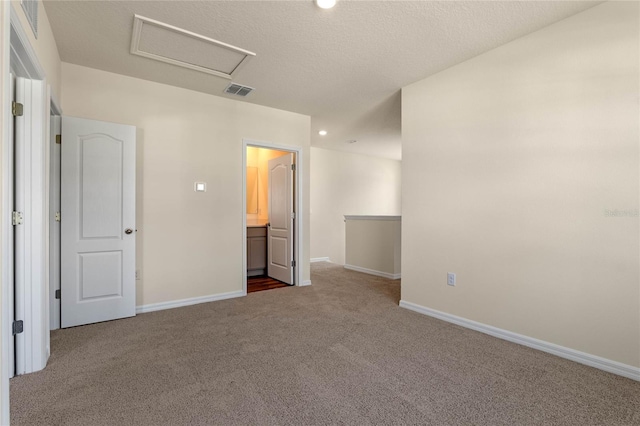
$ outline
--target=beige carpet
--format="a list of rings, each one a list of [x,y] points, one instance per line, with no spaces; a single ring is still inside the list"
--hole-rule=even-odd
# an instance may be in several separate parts
[[[640,425],[640,383],[414,313],[398,307],[400,283],[349,271],[333,264],[313,264],[311,287],[290,287],[251,294],[247,297],[146,314],[134,318],[52,332],[52,355],[45,371],[11,379],[12,424],[135,425],[193,424],[242,425],[391,424],[450,425]]]

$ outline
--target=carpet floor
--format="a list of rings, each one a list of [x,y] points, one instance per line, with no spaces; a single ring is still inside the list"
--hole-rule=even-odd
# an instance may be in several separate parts
[[[312,286],[286,288],[249,294],[245,297],[138,315],[133,318],[55,331],[51,335],[52,354],[45,370],[11,379],[11,420],[14,425],[320,425],[340,424],[361,425],[640,425],[640,383],[399,308],[400,283],[347,270],[330,263],[312,264]]]

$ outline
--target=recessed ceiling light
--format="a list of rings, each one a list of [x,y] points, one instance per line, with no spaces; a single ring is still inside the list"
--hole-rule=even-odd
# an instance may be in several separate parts
[[[315,0],[316,3],[318,7],[325,9],[329,9],[335,6],[336,2],[336,0]]]
[[[317,133],[322,136],[326,136],[328,132],[325,130],[321,130]]]

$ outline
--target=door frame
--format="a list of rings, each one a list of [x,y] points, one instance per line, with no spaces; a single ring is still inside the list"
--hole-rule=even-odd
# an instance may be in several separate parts
[[[0,242],[1,260],[0,268],[2,272],[0,278],[1,290],[0,349],[0,391],[1,396],[0,405],[0,424],[10,424],[9,379],[11,373],[9,367],[12,335],[9,331],[9,325],[13,318],[13,308],[12,295],[13,275],[8,266],[13,264],[12,237],[11,242],[7,241],[8,219],[8,209],[12,208],[12,202],[6,189],[13,187],[13,180],[8,168],[8,157],[12,152],[10,143],[11,135],[10,125],[11,113],[7,103],[3,102],[0,106],[2,124],[1,169],[2,180],[1,187],[2,192],[0,222],[0,233],[2,237]],[[2,30],[1,38],[2,42],[0,63],[2,67],[0,74],[2,78],[2,100],[11,94],[10,55],[10,14],[11,6],[10,2],[0,2],[2,22],[0,26]]]
[[[242,151],[242,253],[243,295],[247,296],[247,244],[246,227],[247,223],[246,208],[246,187],[247,147],[254,147],[289,152],[295,154],[295,158],[294,162],[296,169],[294,175],[294,207],[295,217],[293,230],[294,234],[293,242],[294,246],[293,254],[296,263],[294,275],[294,286],[300,286],[304,285],[302,279],[304,266],[302,260],[302,246],[304,242],[302,232],[303,227],[302,200],[303,193],[302,192],[301,177],[303,174],[302,147],[283,145],[263,141],[259,141],[243,138]]]
[[[15,185],[15,200],[22,200],[21,204],[13,208],[22,212],[24,216],[24,223],[13,227],[17,230],[14,248],[15,318],[23,321],[23,332],[16,335],[15,345],[16,375],[29,373],[43,369],[49,357],[48,288],[48,254],[47,222],[48,209],[46,205],[48,186],[47,166],[48,156],[48,120],[44,120],[44,116],[48,116],[49,106],[47,100],[46,80],[24,79],[24,113],[21,118],[23,133],[18,133],[18,125],[15,133],[23,143],[22,147],[17,147],[14,173]],[[16,87],[23,85],[18,81]]]
[[[35,212],[31,219],[33,225],[32,230],[35,234],[29,250],[36,250],[41,259],[36,266],[35,275],[40,279],[27,284],[25,295],[29,304],[35,308],[23,319],[31,325],[25,327],[25,338],[31,341],[30,347],[24,356],[31,359],[30,364],[35,370],[43,368],[48,357],[49,336],[47,299],[48,295],[48,259],[46,253],[48,249],[48,224],[46,218],[48,207],[48,159],[49,110],[52,97],[42,67],[22,25],[19,17],[10,2],[2,2],[0,12],[2,23],[0,73],[3,94],[9,94],[11,81],[10,72],[14,72],[16,76],[39,81],[39,107],[34,113],[32,123],[38,130],[29,142],[41,167],[36,168],[29,162],[26,172],[36,179],[43,187],[24,194],[38,206],[42,206],[42,211]],[[6,266],[13,264],[14,256],[13,239],[5,237],[13,234],[12,220],[14,176],[11,172],[13,136],[10,131],[10,123],[13,118],[8,103],[4,102],[0,108],[2,124],[2,144],[0,148],[2,156],[1,183],[2,193],[0,201],[1,208],[0,231],[3,236],[1,244],[1,263],[2,275],[0,276],[2,317],[0,331],[0,355],[1,359],[0,386],[1,390],[0,409],[0,423],[8,424],[10,420],[9,387],[9,354],[13,349],[11,328],[14,306],[13,298],[14,272]]]
[[[49,238],[48,242],[49,252],[48,256],[49,262],[49,318],[50,330],[55,330],[60,328],[61,316],[61,300],[55,297],[56,290],[60,290],[60,278],[61,270],[60,245],[61,241],[60,228],[60,221],[56,219],[56,212],[60,212],[61,177],[60,173],[61,159],[61,145],[56,143],[56,135],[61,135],[61,121],[62,111],[52,98],[51,104],[50,125],[50,147],[49,152],[50,158],[49,162],[50,166],[48,175],[50,176],[48,208],[49,220]]]

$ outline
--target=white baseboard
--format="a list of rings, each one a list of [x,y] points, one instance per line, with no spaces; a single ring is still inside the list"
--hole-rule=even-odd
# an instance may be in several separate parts
[[[310,259],[310,263],[323,262],[331,262],[329,257],[319,257],[317,258],[312,258]]]
[[[385,272],[370,269],[352,265],[346,264],[345,263],[344,268],[347,269],[360,272],[382,277],[394,280],[401,278],[401,273],[393,274]]]
[[[303,280],[301,284],[299,285],[302,286],[310,286],[312,284],[311,280]]]
[[[210,295],[178,300],[142,305],[136,307],[136,314],[144,313],[187,306],[203,303],[222,300],[244,296],[246,294],[241,290],[237,291]]]
[[[452,323],[505,340],[545,352],[567,359],[589,366],[615,374],[635,380],[640,382],[640,368],[632,366],[558,345],[488,325],[415,304],[407,301],[401,300],[399,306],[419,313]]]

